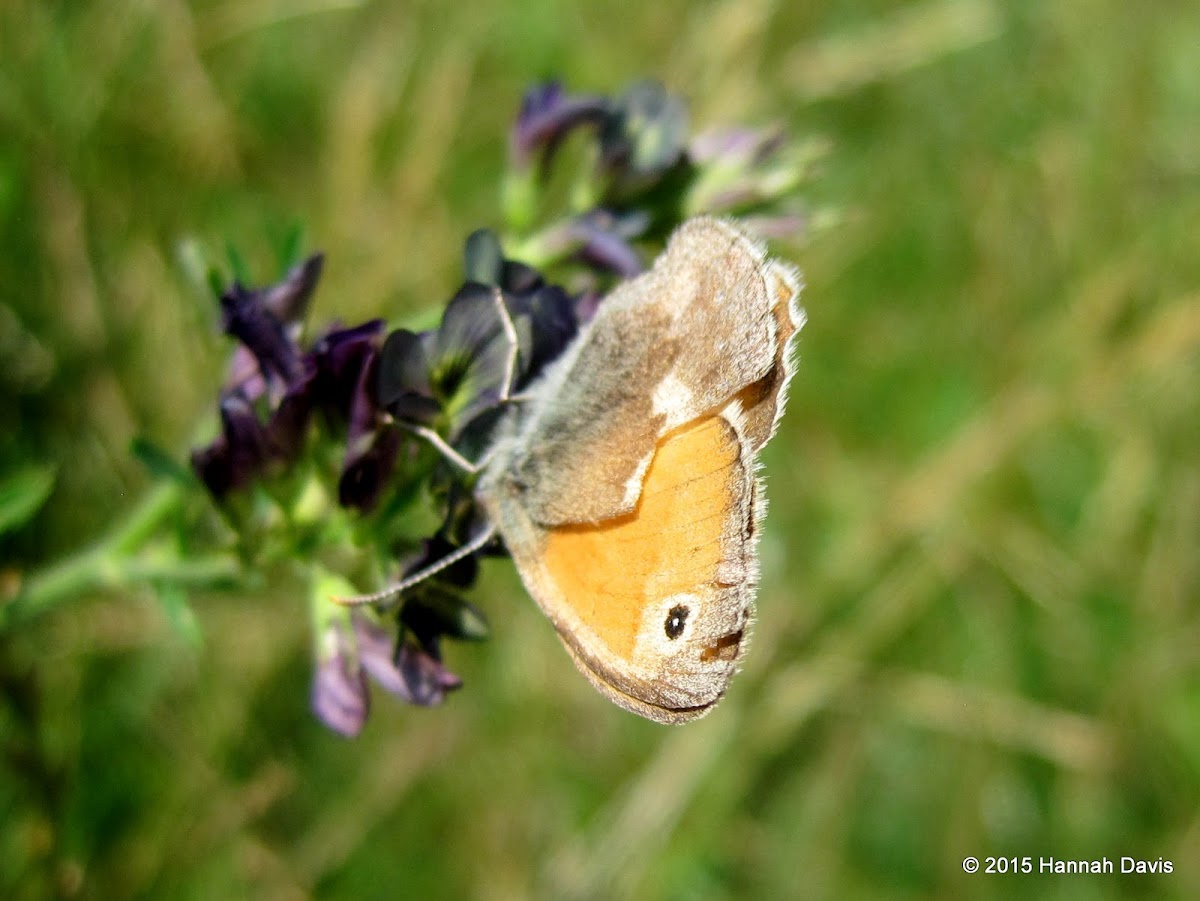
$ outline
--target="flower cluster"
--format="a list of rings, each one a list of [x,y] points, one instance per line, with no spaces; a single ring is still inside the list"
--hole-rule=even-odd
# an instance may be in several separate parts
[[[640,272],[643,259],[632,243],[641,239],[661,239],[687,218],[703,213],[737,216],[763,237],[789,238],[803,234],[809,221],[797,193],[825,149],[822,141],[790,142],[781,126],[764,128],[726,127],[690,135],[688,110],[682,99],[654,81],[637,81],[616,98],[569,94],[555,81],[528,90],[509,138],[510,167],[504,190],[505,216],[515,233],[524,236],[536,222],[549,171],[570,138],[580,132],[586,144],[582,162],[569,202],[569,213],[519,244],[524,257],[549,262],[572,257],[627,278]]]
[[[209,446],[192,452],[193,468],[216,498],[221,499],[244,486],[274,463],[284,467],[296,458],[311,406],[298,402],[317,375],[316,354],[303,355],[296,343],[299,327],[319,279],[323,257],[316,255],[292,269],[282,281],[265,289],[248,289],[236,281],[220,298],[225,332],[239,341],[218,401],[223,432]],[[268,420],[261,420],[256,408],[261,404],[271,408]]]
[[[461,550],[485,528],[473,499],[471,467],[454,464],[482,459],[511,392],[520,391],[568,346],[613,282],[642,272],[646,258],[638,242],[658,242],[686,218],[703,212],[741,215],[766,235],[794,234],[805,224],[794,196],[814,155],[791,147],[780,130],[729,129],[690,137],[686,105],[655,82],[637,82],[616,98],[567,94],[557,82],[535,86],[525,96],[509,139],[510,170],[504,186],[505,238],[483,229],[466,239],[463,284],[447,303],[439,327],[420,333],[374,320],[352,327],[335,326],[306,341],[303,321],[322,268],[319,254],[293,267],[279,283],[256,289],[235,283],[219,295],[224,329],[238,343],[219,399],[220,433],[192,456],[193,467],[242,539],[248,559],[273,557],[251,547],[264,533],[286,533],[274,546],[304,557],[311,571],[317,661],[312,694],[313,710],[327,726],[345,735],[358,734],[369,711],[368,680],[413,704],[435,705],[462,682],[443,665],[441,639],[480,639],[487,635],[487,620],[464,596],[478,575],[478,558]],[[390,605],[351,609],[328,603],[331,596],[352,595],[397,568],[410,574],[437,569]],[[576,140],[583,143],[583,161],[564,212],[551,216],[550,172]],[[413,536],[414,509],[434,506],[436,527]],[[546,279],[550,271],[570,289]],[[503,552],[492,544],[481,553]]]
[[[578,300],[525,265],[504,258],[496,235],[481,229],[467,240],[465,260],[468,279],[448,304],[438,329],[418,333],[399,328],[386,335],[382,320],[328,330],[307,346],[303,342],[303,317],[319,276],[321,259],[318,255],[293,268],[278,284],[252,290],[236,283],[221,295],[224,331],[239,342],[219,403],[223,428],[211,444],[193,452],[193,467],[213,495],[235,517],[230,498],[255,483],[270,488],[291,480],[307,461],[312,472],[331,447],[342,448],[336,495],[340,507],[366,515],[400,494],[413,494],[423,480],[444,505],[444,523],[423,545],[406,570],[412,573],[445,558],[457,548],[476,513],[464,474],[445,466],[422,466],[420,452],[401,454],[404,445],[414,443],[404,426],[421,426],[442,435],[454,450],[470,460],[488,443],[508,390],[525,385],[570,342],[579,327]],[[323,589],[313,707],[327,725],[346,734],[357,733],[367,712],[366,673],[385,689],[415,704],[434,705],[461,682],[441,664],[441,638],[476,639],[486,636],[486,619],[460,595],[475,579],[479,563],[469,555],[406,594],[396,613],[398,642],[375,615],[328,605],[331,592]],[[273,490],[269,494],[282,506],[304,497]],[[384,547],[393,547],[385,528],[378,538]],[[282,520],[297,520],[296,509],[286,509]]]

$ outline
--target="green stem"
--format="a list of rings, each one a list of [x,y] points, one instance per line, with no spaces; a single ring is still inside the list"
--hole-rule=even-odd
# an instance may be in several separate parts
[[[0,607],[0,632],[45,613],[64,603],[86,597],[98,591],[158,583],[167,583],[188,587],[202,587],[231,582],[239,576],[239,565],[231,555],[217,555],[196,559],[157,559],[153,556],[138,558],[138,553],[160,530],[163,522],[181,509],[186,493],[180,485],[168,484],[157,488],[144,499],[115,531],[93,546],[58,562],[27,579],[14,599]]]
[[[116,532],[107,537],[103,543],[112,553],[129,554],[158,532],[164,520],[176,514],[182,507],[187,495],[185,487],[176,482],[158,485],[128,517]]]
[[[69,598],[81,596],[105,583],[106,556],[97,548],[71,556],[28,580],[14,599],[0,608],[0,632],[20,622],[25,621],[43,613]]]

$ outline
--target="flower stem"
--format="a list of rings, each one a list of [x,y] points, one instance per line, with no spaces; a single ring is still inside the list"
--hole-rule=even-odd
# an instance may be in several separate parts
[[[26,580],[12,600],[0,607],[0,632],[52,610],[65,602],[82,599],[100,591],[158,584],[170,584],[182,587],[209,587],[236,581],[240,571],[236,558],[229,554],[214,554],[206,557],[182,559],[174,555],[164,556],[152,549],[143,553],[146,544],[160,532],[163,522],[181,510],[186,494],[179,484],[167,484],[154,489],[115,531],[93,546],[61,560]]]

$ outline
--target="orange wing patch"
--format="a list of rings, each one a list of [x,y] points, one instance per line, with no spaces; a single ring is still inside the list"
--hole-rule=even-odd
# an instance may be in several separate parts
[[[634,512],[599,524],[558,527],[547,532],[542,563],[546,575],[556,584],[562,600],[614,655],[630,660],[647,600],[696,590],[713,582],[722,561],[722,534],[732,500],[738,495],[737,480],[743,477],[735,434],[731,425],[719,416],[711,416],[674,430],[660,441],[644,481],[642,495]]]

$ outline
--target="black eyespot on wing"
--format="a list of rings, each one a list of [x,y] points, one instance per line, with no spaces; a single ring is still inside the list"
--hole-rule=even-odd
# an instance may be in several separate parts
[[[669,639],[675,639],[681,635],[684,630],[687,619],[690,612],[688,607],[681,605],[676,605],[669,611],[664,625],[665,633]]]

